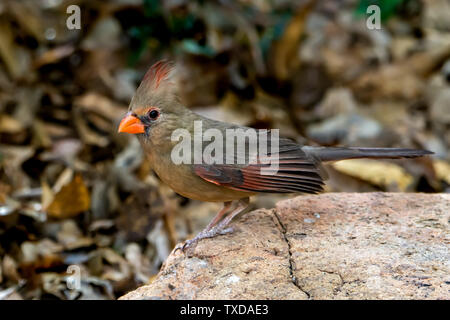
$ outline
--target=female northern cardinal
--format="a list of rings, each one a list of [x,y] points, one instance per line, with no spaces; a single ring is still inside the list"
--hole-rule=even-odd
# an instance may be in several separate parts
[[[203,231],[191,240],[187,240],[180,248],[183,250],[201,239],[232,232],[232,228],[226,228],[232,219],[248,206],[250,196],[263,192],[268,193],[290,193],[294,192],[315,193],[322,191],[325,175],[320,162],[359,158],[408,158],[424,156],[433,153],[425,150],[390,148],[337,148],[301,146],[290,140],[274,138],[265,134],[269,145],[278,145],[277,151],[270,151],[270,156],[275,156],[277,169],[271,174],[263,174],[261,170],[269,165],[262,160],[262,155],[257,153],[255,162],[248,159],[243,163],[225,163],[221,161],[216,163],[192,161],[188,163],[175,164],[172,157],[174,148],[179,142],[173,140],[172,133],[178,129],[183,129],[190,134],[191,143],[195,144],[195,122],[202,122],[202,134],[209,129],[214,129],[225,137],[228,129],[249,129],[257,131],[258,140],[262,131],[204,118],[184,107],[178,98],[173,75],[175,71],[172,62],[160,61],[153,65],[145,75],[130,104],[129,111],[120,123],[118,131],[137,135],[151,166],[163,182],[167,183],[176,192],[186,197],[203,201],[224,202],[224,206]],[[231,158],[239,158],[239,151],[249,158],[249,147],[242,150],[235,150]],[[202,141],[202,148],[206,141]]]

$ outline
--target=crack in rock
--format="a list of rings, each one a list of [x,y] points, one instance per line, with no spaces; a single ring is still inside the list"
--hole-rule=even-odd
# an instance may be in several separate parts
[[[287,236],[287,229],[283,223],[282,224],[281,218],[276,211],[277,210],[273,210],[274,214],[275,217],[279,224],[281,233],[288,247],[288,252],[289,258],[288,256],[289,266],[289,272],[291,279],[292,283],[301,291],[306,294],[307,298],[311,300],[311,294],[307,291],[299,284],[297,279],[294,273],[294,263],[295,263],[293,259],[291,245],[289,240]]]

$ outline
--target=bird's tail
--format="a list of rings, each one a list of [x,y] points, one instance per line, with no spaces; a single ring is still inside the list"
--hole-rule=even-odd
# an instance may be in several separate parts
[[[306,146],[301,149],[308,154],[323,161],[334,161],[348,159],[368,158],[379,159],[384,159],[414,158],[432,154],[434,153],[428,150],[397,148],[374,148],[344,147],[314,147]]]

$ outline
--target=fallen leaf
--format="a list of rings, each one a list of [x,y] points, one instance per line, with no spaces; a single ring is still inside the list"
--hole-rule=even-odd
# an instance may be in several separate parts
[[[9,23],[5,21],[0,21],[0,56],[4,62],[7,68],[9,73],[14,79],[19,78],[22,74],[22,68],[20,64],[20,60],[17,54],[18,50],[17,46],[13,40],[13,34]]]
[[[14,286],[0,291],[0,300],[22,300],[22,297],[16,292],[17,286]]]
[[[450,184],[450,165],[448,162],[441,160],[435,160],[433,163],[434,168],[436,172],[436,175],[439,180],[442,180],[449,184]]]
[[[413,181],[413,177],[400,166],[396,164],[388,162],[355,159],[353,160],[339,161],[333,164],[334,169],[354,177],[356,177],[369,182],[375,185],[386,188],[394,186],[401,191],[406,191]]]
[[[8,4],[8,8],[22,28],[25,30],[39,41],[42,41],[44,38],[44,29],[43,22],[45,20],[39,7],[37,3],[32,1],[9,1]]]
[[[22,123],[16,119],[6,114],[1,114],[0,117],[0,132],[3,132],[12,134],[20,132],[25,129],[24,128]]]
[[[34,63],[34,68],[38,68],[44,65],[55,63],[64,58],[71,55],[75,50],[75,48],[71,45],[62,45],[64,46],[57,47],[44,52],[38,57]]]
[[[11,281],[17,283],[20,281],[20,276],[18,272],[18,267],[16,262],[11,256],[7,255],[4,255],[2,263],[3,277],[10,280]]]
[[[89,210],[90,206],[90,197],[89,192],[82,178],[79,174],[75,174],[72,180],[67,184],[62,187],[60,191],[55,194],[53,200],[47,209],[49,217],[61,219],[74,217],[81,213],[81,212]]]
[[[82,141],[87,144],[95,145],[101,147],[105,147],[109,144],[109,140],[107,136],[102,135],[95,130],[91,129],[88,124],[86,118],[80,111],[75,109],[74,112],[74,122]]]
[[[300,62],[298,58],[298,48],[302,34],[303,34],[307,18],[316,1],[312,0],[305,6],[301,7],[286,27],[281,38],[274,47],[274,55],[273,60],[275,74],[278,79],[284,80],[289,76],[289,72],[298,67]]]
[[[81,108],[86,111],[94,112],[112,121],[114,121],[125,114],[127,110],[126,106],[118,103],[106,97],[95,92],[89,92],[75,99],[75,104]]]

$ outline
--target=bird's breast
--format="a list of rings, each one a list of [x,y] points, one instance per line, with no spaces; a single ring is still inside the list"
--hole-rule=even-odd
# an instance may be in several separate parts
[[[177,193],[185,197],[201,201],[218,202],[228,201],[240,199],[255,194],[252,193],[241,191],[214,184],[203,179],[195,174],[190,164],[181,164],[177,165],[171,161],[170,155],[166,156],[153,154],[149,154],[148,159],[152,168],[161,180],[172,188]]]

